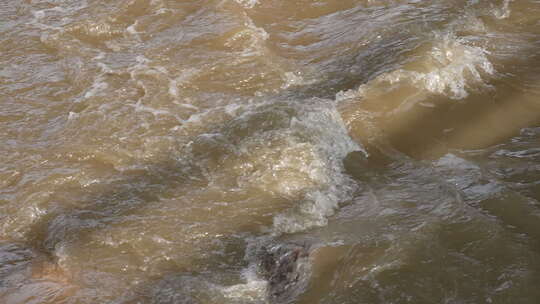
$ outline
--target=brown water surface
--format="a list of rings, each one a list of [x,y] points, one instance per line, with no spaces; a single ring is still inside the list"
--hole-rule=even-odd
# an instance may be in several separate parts
[[[7,0],[0,3],[0,303],[386,303],[540,303],[540,56],[540,1],[536,0],[128,0],[97,1],[93,0]],[[260,251],[280,252],[292,247],[295,261],[282,286],[264,276]],[[286,269],[287,254],[275,264]]]

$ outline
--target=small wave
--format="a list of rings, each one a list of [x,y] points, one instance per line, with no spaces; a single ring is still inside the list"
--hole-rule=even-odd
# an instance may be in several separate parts
[[[105,21],[94,22],[92,21],[86,21],[84,22],[78,23],[70,26],[65,29],[66,32],[78,35],[83,35],[89,37],[96,38],[101,40],[106,39],[110,39],[124,34],[124,29],[114,25],[109,22]]]
[[[451,34],[447,34],[438,38],[427,54],[423,55],[423,59],[420,65],[422,71],[418,71],[413,69],[400,69],[389,73],[383,74],[366,84],[359,87],[358,92],[359,96],[368,96],[374,93],[398,87],[404,84],[409,84],[419,89],[430,93],[446,95],[453,99],[462,99],[468,96],[468,92],[476,86],[487,86],[483,79],[482,74],[493,75],[495,71],[494,67],[487,57],[488,52],[483,48],[467,44],[463,39],[458,38]]]
[[[260,136],[252,142],[246,142],[246,146],[239,148],[245,151],[262,151],[252,155],[250,163],[256,168],[268,168],[263,171],[255,171],[255,174],[249,175],[249,180],[255,180],[264,189],[294,200],[298,203],[289,211],[278,215],[274,218],[273,229],[275,234],[288,233],[306,230],[312,227],[326,225],[328,215],[332,215],[338,204],[351,198],[355,188],[355,183],[345,174],[342,161],[349,152],[363,150],[358,144],[352,141],[347,132],[340,115],[331,102],[319,100],[314,102],[308,102],[290,121],[288,129],[279,131],[279,135],[272,132],[268,134],[279,147],[269,146],[270,150],[261,150],[255,147],[262,144],[261,140],[268,142],[269,138],[265,136]]]
[[[244,16],[244,28],[234,34],[225,42],[225,46],[234,49],[240,47],[242,51],[240,56],[243,57],[258,56],[263,55],[266,51],[265,42],[269,37],[268,33],[262,28],[257,26],[253,23],[252,19],[245,15]]]
[[[233,0],[236,2],[246,8],[250,9],[254,7],[258,4],[258,0]]]
[[[336,109],[333,101],[312,99],[300,103],[292,103],[271,101],[255,106],[237,106],[227,114],[228,106],[223,109],[224,113],[213,111],[192,116],[187,122],[188,129],[195,129],[197,124],[204,128],[209,118],[214,121],[230,119],[224,130],[211,130],[196,137],[189,148],[194,160],[208,172],[224,170],[226,181],[221,181],[221,176],[208,176],[218,184],[229,184],[232,176],[236,176],[236,184],[243,189],[255,188],[278,200],[285,198],[291,205],[289,210],[275,216],[272,231],[277,235],[284,233],[300,231],[316,226],[324,225],[339,203],[350,199],[355,188],[355,183],[345,174],[342,161],[348,153],[363,149],[350,138],[339,113]],[[206,151],[215,149],[216,144],[236,157],[224,159],[206,159],[196,155],[206,155]]]
[[[239,299],[243,301],[243,302],[247,301],[251,303],[262,303],[266,302],[266,298],[268,283],[267,281],[259,277],[255,268],[253,264],[250,267],[246,268],[242,271],[242,278],[244,279],[245,283],[224,287],[219,288],[221,292],[226,298],[234,300]]]

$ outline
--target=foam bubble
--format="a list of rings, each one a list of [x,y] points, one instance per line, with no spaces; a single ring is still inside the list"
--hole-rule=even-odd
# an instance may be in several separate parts
[[[66,31],[70,33],[77,33],[91,37],[95,38],[104,39],[110,39],[116,36],[121,36],[124,32],[124,30],[108,22],[104,21],[100,21],[96,22],[92,21],[87,21],[85,22],[77,23],[73,25],[66,27]]]
[[[356,188],[356,183],[344,173],[343,160],[348,153],[363,149],[351,139],[333,101],[318,99],[297,102],[270,101],[257,105],[238,105],[224,107],[219,111],[215,108],[210,111],[193,114],[186,122],[190,130],[198,128],[208,128],[205,122],[210,119],[215,124],[222,120],[231,120],[226,125],[225,130],[215,129],[207,129],[205,133],[198,136],[189,146],[189,152],[204,171],[221,173],[208,176],[214,185],[224,185],[229,188],[233,176],[235,188],[252,189],[261,194],[260,204],[265,205],[271,196],[281,205],[285,199],[290,207],[282,212],[284,205],[276,206],[271,230],[274,235],[299,231],[326,224],[326,218],[334,213],[339,204],[350,199]],[[205,157],[207,151],[217,149],[224,151],[209,158]]]
[[[487,86],[483,79],[482,74],[493,75],[495,71],[494,67],[487,57],[488,51],[480,47],[467,44],[464,40],[456,37],[452,34],[449,34],[437,37],[432,48],[426,55],[422,64],[428,71],[422,72],[413,70],[401,69],[389,73],[383,74],[367,84],[360,86],[358,92],[359,96],[366,96],[372,91],[381,88],[386,88],[385,83],[392,85],[390,87],[404,83],[407,83],[431,93],[439,94],[443,94],[453,99],[462,99],[468,96],[468,90],[474,85]]]
[[[316,81],[310,80],[312,81],[306,81],[300,72],[284,72],[283,75],[284,83],[281,87],[282,89],[286,89],[290,87],[296,86],[313,84]]]
[[[139,33],[136,29],[137,23],[138,25],[138,20],[135,20],[134,23],[127,27],[126,30],[129,34],[131,34],[135,36],[137,36],[140,32]]]
[[[262,28],[258,27],[253,23],[252,19],[245,15],[244,16],[244,29],[237,32],[225,42],[225,46],[232,48],[236,48],[240,47],[242,51],[239,57],[244,57],[259,56],[263,55],[266,51],[265,41],[269,38],[269,34]]]
[[[253,265],[242,270],[242,276],[245,282],[240,284],[235,285],[221,288],[221,292],[226,298],[233,299],[241,299],[242,301],[259,302],[265,303],[266,298],[268,283],[267,281],[260,278],[257,275],[255,267]]]
[[[430,92],[442,94],[448,92],[451,97],[458,99],[465,98],[468,94],[466,90],[467,84],[467,74],[472,75],[472,82],[482,83],[481,71],[491,75],[495,72],[491,63],[486,56],[487,52],[485,49],[464,44],[461,40],[451,36],[446,36],[439,45],[435,46],[430,54],[441,66],[430,72],[424,74],[420,73],[416,73],[416,80],[423,83]]]
[[[311,156],[308,163],[301,163],[301,170],[305,170],[309,179],[307,190],[296,208],[287,213],[277,215],[274,219],[274,232],[278,234],[283,233],[290,233],[305,230],[315,226],[321,226],[327,224],[327,217],[333,214],[338,204],[351,198],[356,185],[344,172],[342,161],[348,153],[362,149],[358,144],[352,141],[347,132],[339,114],[334,107],[315,107],[312,111],[308,111],[298,118],[292,121],[291,126],[294,130],[302,130],[312,137],[307,147]],[[287,179],[281,181],[283,190],[287,191],[292,187]],[[293,184],[292,189],[299,188]]]
[[[254,7],[254,6],[258,4],[258,0],[235,0],[235,2],[236,2],[244,7],[249,9]]]

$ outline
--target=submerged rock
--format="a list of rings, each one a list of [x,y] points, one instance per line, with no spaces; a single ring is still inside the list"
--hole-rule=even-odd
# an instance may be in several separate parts
[[[261,274],[268,282],[268,296],[272,302],[282,303],[294,300],[305,288],[309,280],[309,272],[310,265],[308,260],[310,252],[309,247],[305,245],[291,244],[279,244],[269,247],[262,247],[259,256],[259,267]]]

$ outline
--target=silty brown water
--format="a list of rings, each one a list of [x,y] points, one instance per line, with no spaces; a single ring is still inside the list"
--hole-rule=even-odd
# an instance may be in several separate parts
[[[203,1],[136,0],[92,1],[26,1],[0,2],[0,301],[4,303],[539,303],[540,274],[540,2],[536,0],[454,0],[404,1],[400,0],[312,1],[242,0]]]

